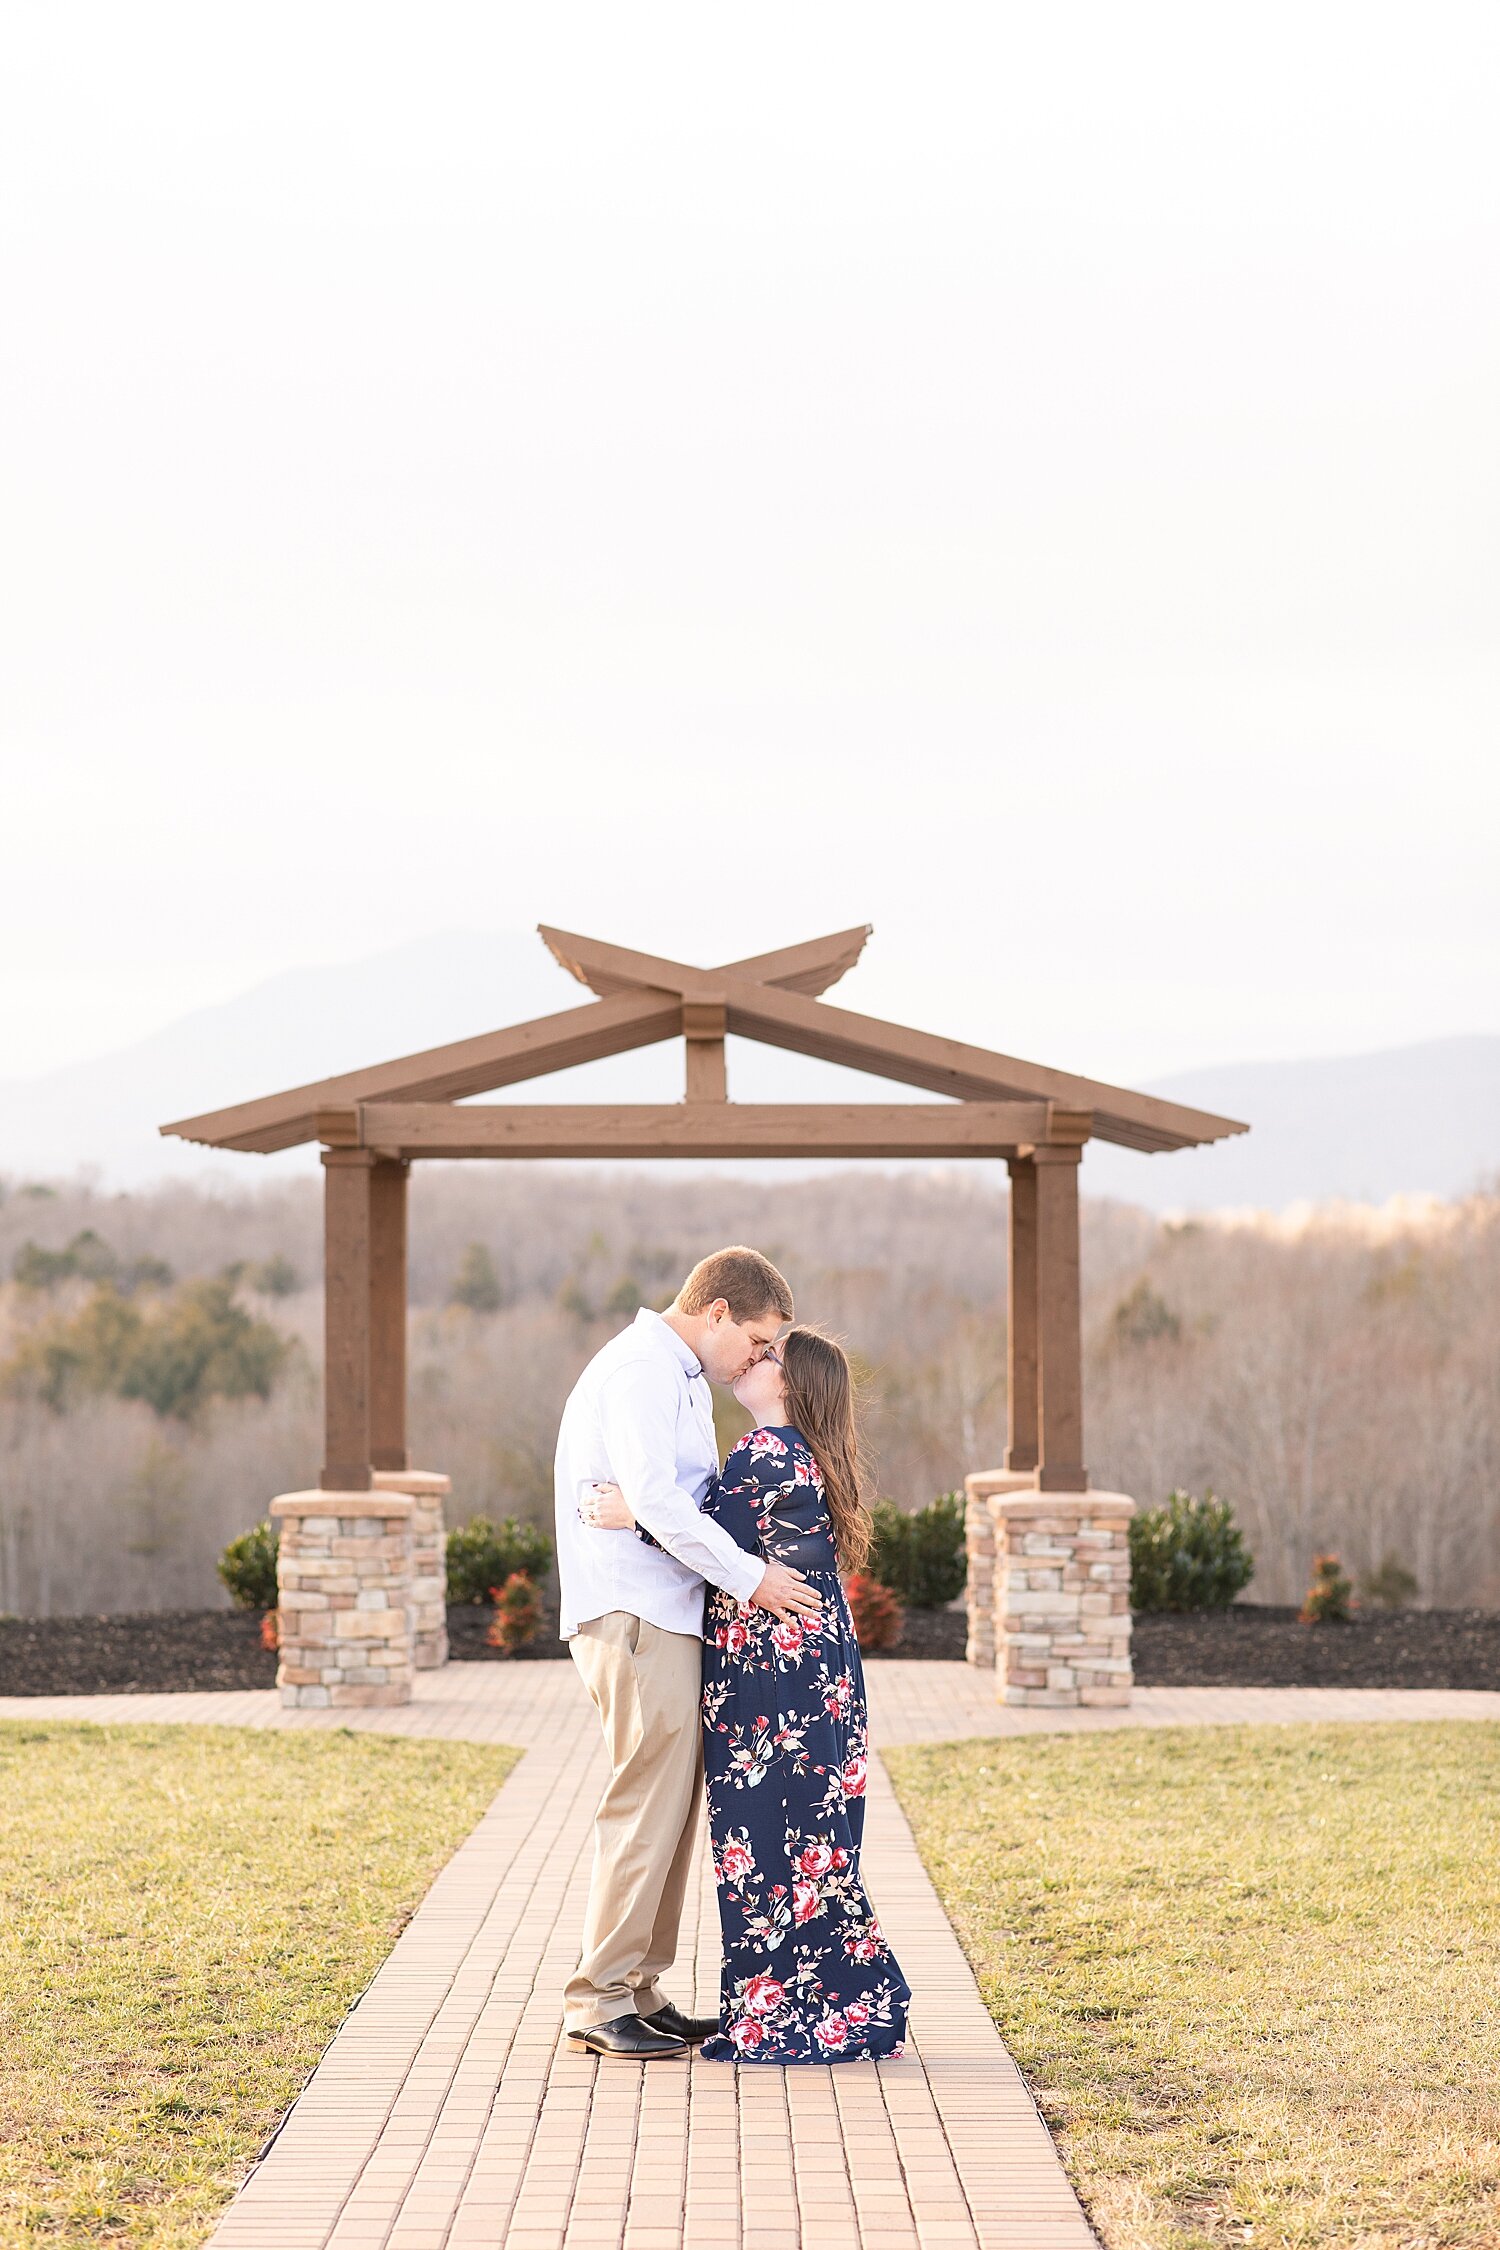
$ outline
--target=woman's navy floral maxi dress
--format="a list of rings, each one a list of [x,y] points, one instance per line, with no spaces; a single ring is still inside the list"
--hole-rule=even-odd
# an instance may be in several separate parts
[[[911,1994],[861,1886],[859,1860],[865,1810],[867,1713],[860,1651],[840,1579],[821,1473],[795,1428],[759,1428],[735,1446],[709,1507],[741,1546],[804,1572],[823,1600],[816,1625],[741,1606],[730,1595],[708,1587],[703,1650],[703,1715],[708,1806],[724,1948],[720,2030],[703,2045],[705,2058],[777,2064],[824,2063],[900,2054]]]

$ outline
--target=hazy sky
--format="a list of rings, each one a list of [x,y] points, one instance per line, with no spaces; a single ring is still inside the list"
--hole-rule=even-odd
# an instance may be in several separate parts
[[[0,1079],[90,1054],[295,963],[356,957],[436,928],[560,923],[705,961],[867,919],[878,926],[860,1004],[1113,1079],[1207,1061],[1352,1050],[1500,1025],[1497,977],[1500,516],[1500,10],[1483,5],[878,6],[202,5],[11,0],[0,20],[0,689],[4,755]]]

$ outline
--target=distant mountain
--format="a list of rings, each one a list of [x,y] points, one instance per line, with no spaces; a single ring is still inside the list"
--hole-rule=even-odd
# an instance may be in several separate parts
[[[96,1167],[107,1185],[128,1187],[167,1175],[213,1176],[240,1186],[316,1163],[307,1148],[269,1157],[220,1154],[158,1137],[158,1123],[582,1003],[588,998],[529,932],[497,935],[455,930],[352,963],[287,971],[222,1004],[200,1010],[117,1052],[0,1087],[0,1174],[23,1178],[65,1175]],[[1293,1062],[1228,1064],[1159,1080],[1143,1090],[1250,1122],[1251,1133],[1207,1148],[1151,1158],[1096,1142],[1085,1155],[1084,1192],[1113,1195],[1159,1210],[1247,1204],[1268,1207],[1335,1196],[1380,1201],[1399,1191],[1459,1194],[1500,1169],[1500,1036],[1475,1036],[1428,1042],[1375,1054]],[[730,1042],[731,1093],[746,1100],[923,1099],[917,1091],[737,1040]],[[673,1101],[682,1093],[681,1048],[674,1043],[584,1066],[491,1099]],[[857,970],[838,995],[858,1008]]]
[[[216,1175],[239,1184],[316,1164],[316,1152],[303,1148],[268,1157],[217,1153],[157,1135],[158,1124],[589,1002],[591,995],[555,963],[534,932],[496,934],[451,930],[351,963],[288,970],[221,1004],[199,1009],[130,1046],[26,1080],[0,1081],[0,1174],[16,1177],[67,1176],[81,1167],[98,1168],[106,1185],[127,1187],[167,1175]],[[681,1045],[645,1049],[506,1090],[490,1099],[670,1102],[682,1096]],[[731,1088],[740,1099],[783,1100],[857,1097],[874,1083],[867,1077],[732,1041]],[[885,1087],[881,1099],[923,1099],[911,1088]]]
[[[1114,1194],[1159,1211],[1248,1205],[1278,1210],[1295,1201],[1336,1198],[1379,1203],[1400,1192],[1460,1195],[1500,1173],[1500,1036],[1477,1035],[1442,1039],[1366,1054],[1300,1061],[1229,1064],[1177,1074],[1146,1085],[1144,1091],[1250,1123],[1250,1133],[1202,1148],[1149,1157],[1095,1142],[1085,1154],[1085,1192]]]

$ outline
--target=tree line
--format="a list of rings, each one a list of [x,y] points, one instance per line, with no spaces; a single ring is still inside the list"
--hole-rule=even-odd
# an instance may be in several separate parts
[[[1300,1223],[1162,1222],[1132,1206],[1084,1198],[1087,1453],[1094,1482],[1154,1506],[1176,1487],[1230,1498],[1257,1563],[1252,1599],[1297,1601],[1315,1552],[1333,1547],[1363,1573],[1394,1562],[1425,1604],[1500,1606],[1500,1197],[1482,1194],[1418,1213],[1328,1209]],[[664,1305],[696,1255],[723,1240],[752,1240],[784,1267],[804,1314],[844,1337],[861,1373],[879,1494],[913,1509],[999,1459],[1004,1443],[1004,1185],[978,1168],[941,1173],[852,1169],[782,1182],[563,1167],[431,1167],[413,1174],[411,1237],[411,1423],[415,1459],[453,1475],[455,1520],[480,1512],[546,1521],[557,1414],[582,1361],[641,1304]],[[0,1610],[33,1613],[205,1604],[220,1598],[213,1559],[280,1491],[309,1481],[319,1461],[320,1199],[317,1181],[297,1178],[226,1196],[177,1184],[117,1197],[80,1184],[8,1182],[0,1199]],[[718,1400],[723,1443],[744,1425],[731,1400]]]

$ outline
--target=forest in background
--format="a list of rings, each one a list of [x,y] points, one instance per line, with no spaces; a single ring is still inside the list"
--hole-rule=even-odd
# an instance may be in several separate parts
[[[1357,1573],[1394,1559],[1414,1576],[1420,1605],[1500,1607],[1500,1194],[1422,1208],[1331,1206],[1300,1219],[1162,1221],[1131,1205],[1084,1198],[1083,1213],[1086,1451],[1093,1483],[1155,1506],[1174,1486],[1231,1500],[1258,1566],[1248,1599],[1299,1600],[1315,1553],[1333,1547]],[[725,1241],[750,1241],[777,1261],[793,1284],[800,1314],[842,1336],[861,1367],[878,1492],[913,1507],[1001,1458],[1005,1428],[1005,1192],[974,1172],[850,1171],[777,1183],[553,1166],[416,1167],[411,1190],[411,1438],[414,1463],[452,1475],[451,1522],[481,1512],[550,1520],[552,1450],[562,1400],[585,1359],[642,1303],[664,1305],[697,1255]],[[321,1182],[301,1178],[227,1196],[179,1184],[118,1196],[73,1183],[4,1182],[0,1209],[0,1612],[42,1615],[210,1605],[222,1600],[214,1558],[280,1492],[314,1481],[320,1456]],[[721,1437],[744,1425],[723,1399]]]

